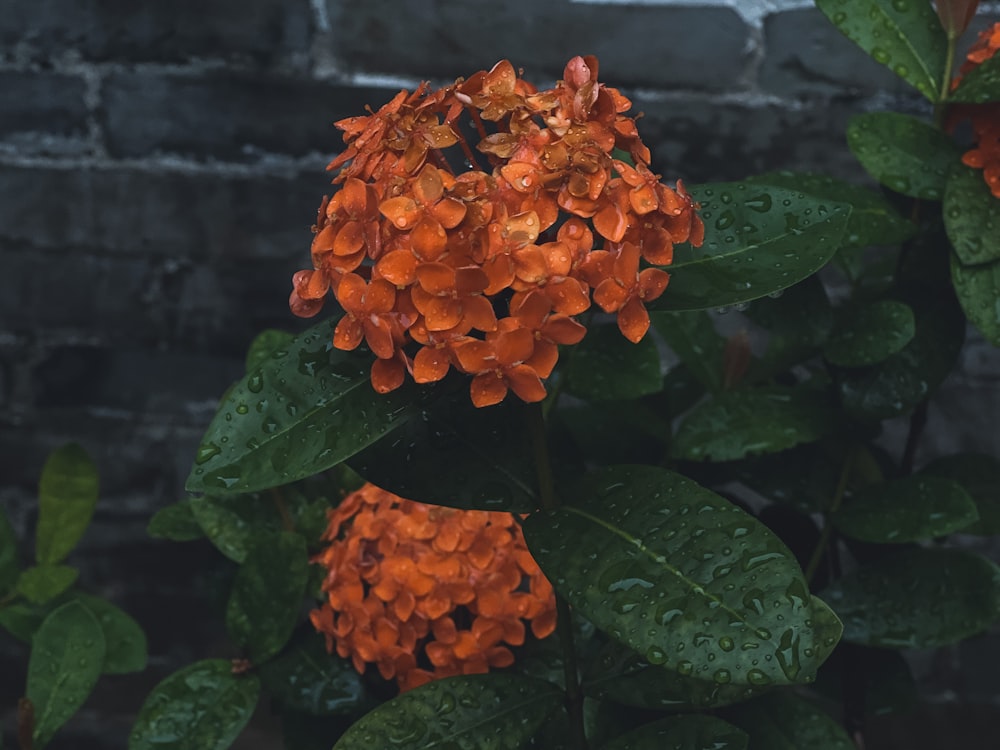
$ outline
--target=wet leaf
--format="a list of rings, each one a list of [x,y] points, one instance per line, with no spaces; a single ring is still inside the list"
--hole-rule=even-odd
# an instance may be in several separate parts
[[[79,571],[73,567],[60,565],[37,565],[22,571],[16,583],[16,590],[32,603],[43,604],[57,597],[69,588],[77,579]]]
[[[283,528],[283,521],[272,497],[259,493],[252,493],[244,496],[224,496],[208,495],[192,498],[190,504],[192,513],[205,535],[225,556],[238,563],[244,562],[253,536],[260,532],[279,531]]]
[[[57,730],[83,705],[100,676],[105,654],[104,636],[96,617],[80,602],[68,602],[48,615],[34,636],[28,668],[26,696],[34,706],[35,722],[34,738],[36,747],[40,748],[48,743]]]
[[[14,531],[5,513],[0,509],[0,597],[13,587],[19,575],[18,544]]]
[[[961,484],[976,504],[980,520],[961,530],[966,533],[988,536],[1000,533],[1000,461],[991,456],[974,453],[964,453],[939,458],[922,469],[923,474],[949,478]]]
[[[947,235],[962,266],[968,267],[1000,261],[1000,200],[994,197],[984,178],[982,171],[956,163],[950,173],[944,193],[943,214]],[[976,269],[966,268],[970,272]]]
[[[234,643],[246,649],[251,660],[259,664],[279,652],[289,639],[297,621],[309,571],[309,566],[305,538],[289,531],[275,534],[257,534],[252,539],[245,558],[236,576],[227,606],[226,619],[227,630]]]
[[[103,633],[105,645],[105,656],[101,671],[105,674],[123,674],[144,671],[147,661],[147,642],[145,634],[140,625],[130,616],[112,603],[98,597],[75,591],[71,596],[73,601],[81,603],[94,615]]]
[[[663,385],[659,354],[655,342],[651,336],[647,335],[635,345],[623,336],[616,325],[595,325],[590,327],[584,339],[572,349],[568,356],[567,378],[569,391],[579,397],[596,401],[613,400],[635,398],[660,391]]]
[[[953,256],[951,270],[954,288],[962,308],[969,320],[983,335],[986,339],[996,346],[1000,346],[1000,260],[986,265],[964,266]]]
[[[817,0],[816,5],[840,31],[873,58],[913,86],[932,102],[937,101],[944,73],[947,50],[946,35],[930,3],[914,0]]]
[[[248,722],[257,704],[260,688],[256,675],[234,675],[231,663],[225,660],[204,660],[191,665],[167,677],[156,686],[143,704],[129,738],[128,750],[224,750],[230,746]]]
[[[856,367],[877,364],[900,350],[913,339],[915,331],[915,322],[913,312],[909,306],[896,300],[881,300],[876,302],[850,306],[843,311],[823,351],[827,360],[839,366]]]
[[[323,637],[314,632],[304,632],[281,654],[261,666],[260,675],[266,691],[289,710],[314,716],[324,716],[353,713],[365,705],[367,701],[360,675],[356,672],[350,662],[326,651]]]
[[[962,530],[978,519],[977,505],[959,483],[942,477],[926,476],[911,476],[866,488],[850,499],[832,516],[832,520],[841,532],[852,538],[872,543],[902,543],[928,539]]]
[[[190,499],[185,499],[161,509],[154,514],[147,527],[147,532],[151,537],[179,541],[189,541],[204,538],[205,534],[195,517],[192,510]]]
[[[863,187],[820,174],[785,172],[772,172],[749,178],[750,182],[767,184],[792,190],[799,190],[814,197],[849,205],[851,210],[842,244],[842,248],[860,248],[876,245],[896,245],[912,237],[916,232],[916,225],[900,216],[885,198],[878,193]]]
[[[728,719],[748,733],[751,747],[770,750],[855,750],[855,745],[838,722],[806,699],[790,691],[777,691],[732,708],[727,715]]]
[[[363,351],[345,352],[332,348],[333,321],[326,321],[303,333],[287,348],[273,352],[270,359],[233,386],[205,433],[186,486],[189,491],[221,494],[238,494],[286,484],[332,467],[390,433],[419,411],[422,397],[440,392],[438,388],[422,388],[409,384],[389,394],[378,394],[371,386],[369,375],[373,357]]]
[[[295,338],[294,333],[273,329],[266,329],[255,337],[247,351],[245,368],[248,374],[255,370],[269,360],[275,352],[288,349],[292,344]]]
[[[650,306],[653,310],[700,310],[747,302],[787,288],[807,277],[826,264],[843,241],[850,212],[850,206],[785,188],[753,183],[720,183],[700,186],[690,191],[702,207],[699,212],[705,224],[705,241],[700,248],[678,244],[670,268],[671,280],[666,292]]]
[[[523,529],[530,551],[557,590],[594,625],[657,665],[700,679],[727,684],[756,686],[809,682],[838,639],[840,625],[826,606],[811,596],[792,553],[766,527],[731,503],[679,475],[653,466],[612,467],[587,476],[564,498],[573,503],[553,512],[539,512],[526,519]]]
[[[746,733],[727,722],[713,716],[703,715],[683,715],[655,721],[627,733],[602,746],[602,750],[746,750],[748,739]]]
[[[974,68],[965,74],[957,88],[949,94],[949,101],[979,104],[996,101],[1000,101],[1000,59],[995,56],[982,61]]]
[[[834,582],[821,593],[844,623],[844,641],[889,648],[933,648],[956,642],[982,631],[1000,618],[1000,568],[982,556],[961,550],[916,548],[903,550],[889,557],[863,567]]]
[[[949,173],[959,160],[960,151],[951,138],[928,123],[909,115],[893,112],[876,112],[854,115],[847,129],[848,146],[861,164],[872,177],[895,192],[919,199],[939,201],[943,198]]]
[[[752,321],[766,329],[768,335],[767,348],[761,358],[752,364],[747,379],[752,382],[767,379],[809,358],[818,352],[828,337],[833,324],[833,311],[822,283],[815,274],[777,296],[761,299],[752,303],[746,313]]]
[[[515,750],[523,745],[562,703],[563,694],[551,684],[514,675],[495,674],[457,676],[435,681],[402,694],[365,715],[348,730],[335,745],[335,750],[368,750],[391,747],[403,750],[421,750],[435,748],[483,747],[484,738],[490,737],[490,748],[497,750]]]
[[[348,462],[353,469],[386,490],[415,501],[466,509],[526,512],[538,507],[535,490],[536,474],[531,444],[527,430],[529,405],[512,398],[487,409],[475,409],[464,389],[431,405],[388,438],[359,453]]]
[[[46,605],[38,605],[22,602],[14,602],[0,608],[0,626],[14,637],[25,643],[29,643],[34,634],[40,626],[44,619],[52,610],[51,602]]]
[[[831,445],[831,440],[816,443],[801,445],[779,453],[750,458],[733,465],[735,478],[765,498],[796,508],[809,514],[828,510],[843,464],[843,458],[839,444]]]
[[[717,395],[696,407],[686,416],[678,429],[673,446],[673,454],[682,459],[724,461],[743,458],[747,455],[777,452],[800,444],[818,440],[836,428],[835,415],[825,394],[801,388],[771,386],[728,391]]]
[[[98,498],[98,475],[96,467],[82,447],[74,443],[63,446],[51,453],[42,469],[39,485],[39,516],[36,531],[36,559],[40,564],[53,564],[61,562],[77,543],[89,524]]]
[[[710,392],[719,392],[723,389],[725,339],[717,333],[712,320],[705,311],[689,311],[687,312],[656,312],[651,314],[652,323],[658,333],[666,342],[689,371]]]

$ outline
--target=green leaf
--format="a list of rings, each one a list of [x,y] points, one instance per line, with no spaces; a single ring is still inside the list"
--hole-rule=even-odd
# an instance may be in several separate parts
[[[208,495],[192,498],[190,502],[191,511],[206,536],[226,557],[238,563],[244,562],[253,538],[259,532],[280,531],[283,527],[282,518],[271,497],[256,493],[243,496],[222,496]]]
[[[991,456],[973,453],[964,453],[940,458],[923,468],[922,473],[951,479],[961,484],[972,498],[977,507],[979,518],[977,522],[963,529],[963,533],[976,534],[986,536],[1000,534],[1000,461]]]
[[[836,427],[835,415],[824,394],[802,388],[773,386],[726,391],[695,407],[685,418],[678,429],[673,447],[674,455],[682,459],[723,461],[739,459],[751,454],[771,453],[820,439]]]
[[[18,546],[14,531],[5,513],[0,509],[0,597],[13,587],[19,575]]]
[[[104,636],[96,617],[80,602],[69,602],[48,615],[34,636],[28,668],[26,696],[34,706],[35,718],[34,741],[39,748],[47,744],[54,734],[82,706],[99,678],[105,656]]]
[[[745,485],[766,498],[798,509],[809,514],[828,510],[844,461],[843,448],[832,440],[802,445],[780,453],[754,457],[741,462],[735,466],[735,477]]]
[[[963,266],[975,266],[1000,260],[1000,200],[993,195],[981,171],[956,162],[950,173],[946,184],[942,209],[947,236]]]
[[[82,603],[94,616],[100,625],[104,638],[106,648],[102,672],[106,674],[123,674],[143,671],[147,663],[147,640],[141,626],[129,615],[113,604],[101,598],[81,593],[74,593],[73,600]]]
[[[626,339],[616,325],[595,325],[590,327],[584,340],[573,347],[568,361],[567,374],[569,391],[578,397],[597,401],[635,398],[660,391],[663,385],[659,354],[655,342],[651,336],[645,336],[637,345]]]
[[[39,516],[36,532],[36,558],[39,563],[54,564],[63,560],[77,543],[89,524],[98,498],[98,475],[96,467],[82,447],[76,444],[68,444],[54,451],[48,458],[42,470],[39,486]]]
[[[255,675],[234,675],[231,662],[224,660],[204,660],[191,665],[167,677],[156,686],[143,704],[129,738],[128,750],[224,750],[231,745],[250,719],[258,700],[261,685]]]
[[[690,191],[702,207],[699,212],[705,224],[705,241],[699,249],[687,244],[675,247],[673,262],[669,268],[671,280],[666,292],[650,306],[653,310],[699,310],[743,303],[785,289],[809,276],[828,262],[842,242],[850,213],[850,206],[781,187],[751,183],[720,183],[700,186]]]
[[[314,632],[306,632],[295,640],[287,650],[260,667],[260,677],[267,692],[289,710],[314,716],[323,716],[352,713],[365,705],[367,700],[360,676],[349,662],[327,652],[323,637]]]
[[[536,473],[531,444],[527,430],[529,406],[514,398],[487,409],[475,409],[464,390],[436,402],[399,429],[388,439],[375,444],[350,459],[349,464],[355,471],[389,491],[414,501],[460,508],[515,512],[526,512],[539,507],[535,491]]]
[[[1000,100],[1000,58],[993,56],[976,65],[973,69],[964,74],[959,86],[949,94],[949,102],[960,102],[978,104]]]
[[[333,321],[322,322],[297,337],[288,348],[275,351],[270,359],[234,386],[210,424],[198,450],[195,465],[186,485],[187,491],[221,494],[238,494],[283,485],[330,468],[390,433],[419,411],[422,397],[440,392],[439,388],[421,388],[410,384],[388,394],[378,394],[371,386],[369,373],[374,357],[362,351],[346,352],[332,348]]]
[[[752,517],[719,496],[672,472],[649,466],[614,467],[586,476],[567,498],[574,505],[532,515],[522,525],[529,549],[556,589],[594,625],[658,665],[701,679],[725,684],[757,686],[809,682],[838,639],[840,625],[824,604],[811,596],[794,557],[774,534]]]
[[[147,527],[147,532],[151,537],[179,541],[189,541],[204,538],[205,534],[195,517],[191,505],[191,500],[185,499],[161,509],[154,514]]]
[[[43,604],[57,597],[73,585],[79,574],[78,570],[70,566],[54,565],[38,565],[22,571],[16,583],[16,591],[33,603]]]
[[[768,335],[767,348],[761,358],[752,364],[747,379],[753,381],[768,379],[809,358],[817,353],[828,337],[833,324],[833,311],[822,283],[815,274],[777,296],[761,299],[752,303],[746,313],[752,321],[766,329]]]
[[[887,558],[861,568],[834,582],[822,594],[844,622],[844,641],[886,648],[932,648],[954,643],[982,631],[1000,618],[1000,568],[982,556],[958,549],[904,549]]]
[[[856,367],[877,364],[900,350],[911,341],[915,333],[915,321],[912,309],[904,303],[894,300],[882,300],[871,303],[851,306],[845,309],[823,351],[826,359],[836,365],[848,367]]]
[[[248,349],[245,367],[248,374],[267,362],[275,352],[286,350],[291,346],[295,338],[295,334],[275,329],[266,329],[256,336]]]
[[[27,643],[31,641],[32,637],[51,610],[51,607],[20,602],[16,602],[0,607],[0,626],[20,641]]]
[[[549,715],[559,707],[563,699],[562,692],[549,683],[507,674],[496,673],[452,677],[431,682],[388,701],[364,716],[349,729],[334,746],[336,750],[368,750],[392,747],[401,750],[424,750],[452,748],[489,748],[497,750],[516,750],[539,729]]]
[[[710,392],[719,392],[723,389],[724,369],[725,339],[717,333],[712,319],[704,311],[691,311],[687,312],[653,312],[650,317],[655,330],[666,342],[695,378]]]
[[[832,516],[832,520],[841,532],[852,538],[873,543],[905,543],[946,535],[963,529],[978,519],[976,505],[959,483],[941,477],[927,476],[911,476],[866,488],[848,501]]]
[[[960,150],[949,136],[925,122],[912,116],[894,112],[875,112],[855,115],[847,127],[848,146],[860,163],[873,178],[896,192],[919,199],[939,201],[944,195],[949,173],[959,160]]]
[[[814,197],[849,205],[851,210],[842,244],[844,248],[860,248],[876,245],[896,245],[914,236],[917,230],[915,225],[901,216],[882,195],[866,188],[822,174],[783,172],[768,173],[748,178],[749,182],[766,184],[793,190],[799,190]]]
[[[943,79],[947,50],[947,37],[930,3],[899,0],[817,0],[816,4],[838,29],[873,58],[913,86],[932,102],[937,102]]]
[[[986,339],[996,346],[1000,346],[1000,260],[987,265],[963,266],[953,255],[951,266],[952,281],[961,306],[969,320],[983,335]]]
[[[733,708],[727,718],[748,733],[751,747],[772,750],[855,750],[855,745],[838,722],[804,698],[791,691],[780,691],[766,695]]]
[[[727,722],[713,716],[703,715],[683,715],[652,722],[618,737],[610,743],[603,745],[602,750],[663,750],[667,748],[680,748],[684,750],[746,750],[748,739],[746,733]]]
[[[275,654],[286,644],[294,629],[304,595],[309,566],[305,539],[296,533],[282,532],[277,534],[260,534],[254,537],[235,579],[226,614],[226,627],[231,638],[239,646],[247,649],[250,659],[256,663],[261,663]]]

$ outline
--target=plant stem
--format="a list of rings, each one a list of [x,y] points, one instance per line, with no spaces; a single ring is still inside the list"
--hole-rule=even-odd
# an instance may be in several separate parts
[[[567,601],[557,592],[556,596],[557,619],[556,623],[557,635],[562,649],[567,710],[573,744],[576,750],[588,750],[583,713],[583,696],[580,688],[570,607]],[[555,492],[546,434],[545,417],[540,403],[529,406],[531,426],[531,436],[538,481],[539,494],[542,510],[555,511],[559,506]]]
[[[826,549],[830,542],[833,530],[833,525],[830,520],[830,515],[838,510],[842,502],[853,461],[854,450],[850,447],[847,452],[830,506],[825,515],[825,521],[820,538],[811,556],[805,572],[806,581],[810,583],[815,575]]]
[[[925,399],[917,407],[911,416],[905,447],[900,466],[901,475],[905,477],[912,474],[917,449],[927,423],[929,402]]]
[[[281,492],[276,488],[271,488],[270,493],[275,506],[281,518],[284,530],[290,532],[295,531],[295,523],[289,512],[287,505]]]
[[[956,46],[956,38],[949,32],[947,42],[947,48],[944,71],[937,100],[934,105],[933,121],[936,128],[943,129],[944,119],[947,109],[949,92],[951,84],[951,77]]]

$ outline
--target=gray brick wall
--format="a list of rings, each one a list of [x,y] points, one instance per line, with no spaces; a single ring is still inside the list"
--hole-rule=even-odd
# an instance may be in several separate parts
[[[897,106],[920,111],[923,103],[845,40],[802,0],[614,2],[451,0],[4,0],[0,14],[0,502],[22,531],[32,522],[37,476],[47,451],[66,440],[80,441],[97,458],[102,474],[102,499],[94,528],[74,561],[84,566],[83,584],[108,594],[140,617],[151,633],[152,665],[148,675],[111,681],[72,726],[74,747],[122,747],[129,718],[152,682],[185,661],[211,653],[219,632],[203,615],[225,577],[209,551],[151,542],[142,533],[150,513],[179,498],[194,448],[221,392],[241,371],[244,348],[262,327],[301,328],[286,307],[291,272],[308,263],[309,229],[329,179],[323,168],[341,141],[331,122],[376,104],[419,79],[448,80],[508,58],[540,84],[557,78],[566,59],[577,53],[600,55],[603,79],[623,88],[646,115],[639,125],[661,172],[693,181],[732,179],[770,169],[811,169],[861,179],[842,137],[845,124],[855,112]],[[948,431],[949,419],[976,424],[1000,410],[1000,364],[990,347],[973,346],[936,407],[931,452],[965,446],[974,430]],[[0,642],[0,712],[13,705],[23,672],[23,651]],[[974,447],[1000,452],[1000,435],[985,423]]]

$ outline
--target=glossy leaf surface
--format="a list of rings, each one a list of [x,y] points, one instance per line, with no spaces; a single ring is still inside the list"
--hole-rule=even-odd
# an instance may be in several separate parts
[[[147,639],[140,625],[129,615],[112,603],[98,597],[77,592],[72,594],[73,600],[83,604],[97,620],[104,637],[105,647],[105,655],[102,670],[103,674],[123,674],[143,671],[147,663]]]
[[[626,339],[616,325],[594,325],[589,328],[585,337],[568,352],[568,387],[571,393],[585,399],[601,401],[634,398],[657,392],[663,388],[659,354],[653,336],[647,335],[636,345]]]
[[[700,186],[690,191],[702,207],[699,212],[705,223],[705,240],[700,248],[678,244],[670,268],[671,280],[667,290],[651,307],[662,310],[700,310],[741,303],[783,290],[810,275],[827,263],[842,243],[850,213],[849,206],[794,190],[755,183],[720,183]]]
[[[289,710],[314,716],[324,716],[350,713],[362,707],[365,702],[365,695],[360,676],[354,669],[350,662],[326,651],[323,637],[313,632],[307,632],[294,640],[284,652],[261,666],[260,671],[261,680],[267,692]]]
[[[298,336],[289,347],[272,352],[271,359],[247,375],[230,390],[204,436],[186,486],[189,491],[222,494],[238,494],[286,484],[330,468],[386,435],[420,410],[418,394],[428,391],[407,385],[389,394],[379,394],[371,387],[369,374],[373,356],[362,351],[346,352],[332,348],[333,321],[325,321]]]
[[[524,524],[525,537],[533,556],[556,588],[589,621],[654,664],[720,684],[762,686],[810,681],[838,639],[840,624],[823,602],[811,597],[795,558],[774,534],[748,514],[717,495],[672,472],[648,466],[610,467],[586,477],[569,497],[574,505],[532,515]]]
[[[176,541],[190,541],[204,537],[205,534],[194,515],[191,505],[191,500],[186,499],[160,509],[151,519],[147,527],[147,532],[151,537]]]
[[[652,323],[656,330],[699,382],[709,391],[718,392],[723,388],[725,339],[717,333],[711,318],[703,311],[673,312],[656,312],[651,314]]]
[[[42,470],[39,485],[39,515],[36,530],[36,559],[40,564],[58,564],[69,554],[89,525],[98,497],[98,477],[97,468],[82,447],[76,444],[68,444],[54,451],[48,458]]]
[[[953,257],[951,268],[953,284],[961,306],[969,320],[983,335],[989,341],[996,346],[1000,346],[1000,261],[984,265],[964,266]]]
[[[912,476],[868,487],[847,501],[831,518],[841,532],[855,539],[876,543],[902,543],[928,539],[962,530],[979,518],[975,503],[959,483],[942,477],[926,476]]]
[[[129,738],[128,750],[224,750],[230,746],[248,722],[257,704],[260,687],[256,675],[233,675],[231,663],[222,659],[200,661],[170,675],[156,686],[143,704]]]
[[[70,566],[58,565],[39,565],[28,568],[21,572],[16,584],[16,590],[32,603],[43,604],[57,597],[73,585],[79,574],[78,570]]]
[[[937,100],[944,74],[947,45],[945,33],[930,3],[907,0],[817,0],[816,5],[834,24],[844,34],[873,58],[913,86],[932,102]]]
[[[226,610],[226,627],[231,638],[239,646],[246,648],[252,661],[259,664],[277,653],[287,642],[297,622],[300,605],[304,595],[309,566],[305,538],[288,531],[275,534],[259,534],[254,537],[247,551],[247,555],[236,576]]]
[[[983,176],[983,171],[957,163],[950,173],[944,194],[943,211],[944,222],[947,235],[960,261],[963,266],[975,266],[1000,260],[1000,202],[992,193]]]
[[[806,389],[773,386],[750,389],[731,390],[717,395],[699,405],[686,416],[678,429],[673,447],[674,455],[683,459],[724,461],[739,459],[752,454],[772,453],[817,440],[835,428],[835,415],[824,394]]]
[[[104,637],[97,618],[80,602],[69,602],[48,615],[34,636],[28,670],[26,696],[34,706],[35,720],[34,738],[37,748],[45,745],[62,725],[73,716],[87,698],[100,676],[105,655]]]
[[[915,320],[911,308],[904,303],[894,300],[882,300],[872,303],[849,307],[836,325],[823,351],[825,358],[834,364],[847,367],[856,367],[877,364],[900,350],[913,339],[915,331]]]
[[[973,499],[977,507],[979,518],[977,522],[963,529],[963,533],[977,534],[986,536],[1000,534],[1000,461],[993,457],[984,454],[964,453],[940,458],[923,468],[922,473],[951,479],[961,484]]]
[[[494,673],[453,677],[431,682],[388,701],[367,714],[350,728],[334,746],[335,750],[368,750],[393,747],[402,750],[444,750],[448,748],[489,748],[493,750],[518,750],[562,703],[562,693],[551,684],[514,675]]]
[[[275,352],[289,348],[295,338],[295,334],[275,329],[266,329],[257,335],[251,343],[247,351],[245,368],[248,373],[256,369],[267,362]]]
[[[939,201],[944,195],[949,173],[959,160],[960,152],[950,137],[930,124],[913,116],[892,112],[875,112],[856,115],[851,121],[847,130],[848,146],[868,173],[879,182],[897,192],[914,198]]]
[[[1000,101],[1000,58],[993,56],[981,62],[974,68],[964,75],[958,87],[949,94],[949,101],[977,104],[989,102]]]
[[[855,745],[839,723],[812,703],[791,691],[778,691],[735,707],[728,716],[732,722],[747,732],[750,740],[750,747],[774,750],[855,750]]]
[[[755,323],[765,328],[768,335],[767,347],[761,358],[751,364],[748,379],[752,381],[767,379],[809,358],[820,350],[827,339],[833,326],[833,311],[822,283],[815,274],[777,296],[754,301],[745,314]]]
[[[692,714],[668,718],[652,722],[618,737],[603,746],[602,750],[747,750],[748,737],[745,732],[723,720],[713,716]]]
[[[1000,569],[987,559],[970,552],[945,549],[907,549],[881,561],[867,565],[837,580],[821,594],[843,621],[845,641],[886,648],[932,648],[953,643],[982,631],[1000,618]]]
[[[272,495],[261,493],[251,493],[247,495],[227,496],[206,495],[190,499],[192,513],[206,536],[225,556],[238,563],[244,562],[254,536],[261,533],[282,531],[284,521]]]

